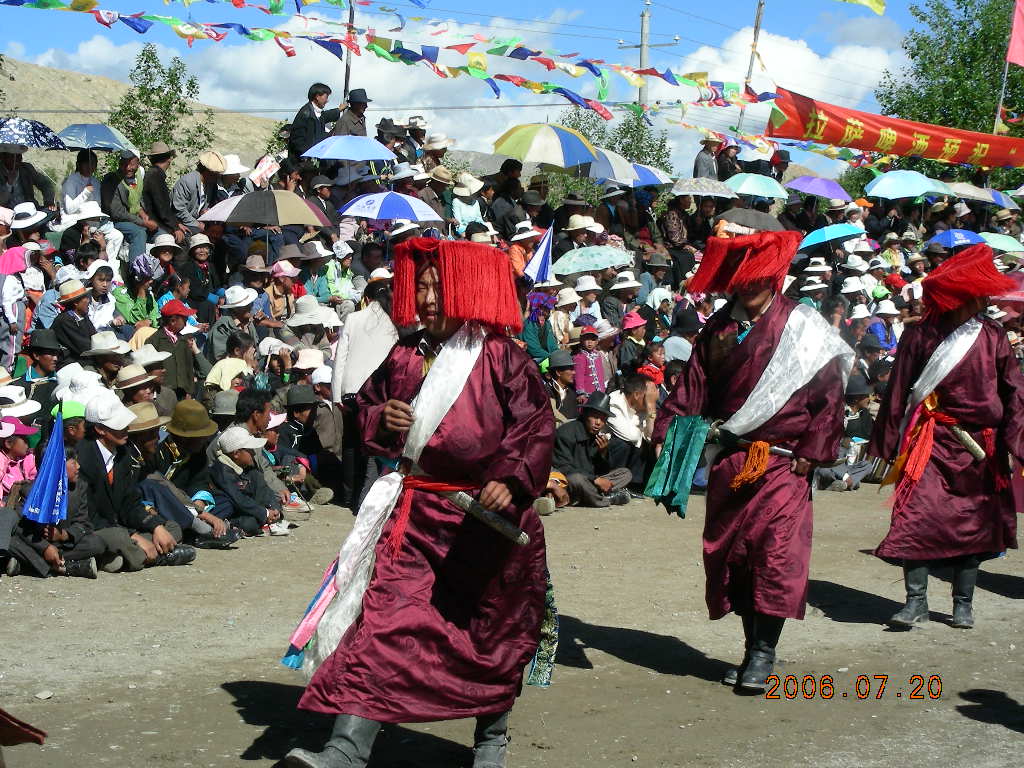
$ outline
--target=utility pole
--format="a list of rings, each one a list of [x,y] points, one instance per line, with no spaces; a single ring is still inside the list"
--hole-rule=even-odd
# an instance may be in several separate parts
[[[750,57],[744,85],[744,95],[751,82],[754,65],[757,54],[757,47],[765,4],[765,0],[758,0]],[[741,106],[736,128],[738,134],[741,131],[745,110],[745,105]]]
[[[352,52],[351,48],[346,47],[345,69],[343,93],[343,100],[347,102],[350,85],[350,79],[352,60]],[[348,26],[346,31],[346,35],[354,35],[354,8],[355,4],[349,1]]]
[[[644,7],[641,13],[640,45],[627,45],[624,40],[618,40],[618,49],[640,49],[639,61],[641,70],[648,68],[649,64],[649,49],[653,47],[672,47],[678,45],[680,38],[677,34],[671,43],[650,44],[649,40],[650,34],[650,13],[649,8],[652,4],[652,0],[644,0]],[[646,83],[646,76],[644,76],[644,85],[640,86],[638,93],[638,100],[641,105],[646,105],[648,101],[648,91]]]

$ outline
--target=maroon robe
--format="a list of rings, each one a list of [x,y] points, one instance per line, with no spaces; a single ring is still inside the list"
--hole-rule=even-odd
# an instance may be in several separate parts
[[[785,618],[804,618],[813,525],[810,491],[811,475],[799,476],[790,471],[790,459],[772,454],[763,477],[734,491],[729,484],[745,463],[747,452],[723,449],[710,469],[707,489],[703,552],[706,576],[706,599],[711,619],[718,619],[731,611],[760,613]],[[659,415],[655,430],[655,442],[662,441],[673,415],[702,415],[712,420],[728,419],[742,406],[768,364],[795,303],[779,294],[739,345],[732,338],[738,326],[731,316],[733,301],[712,316],[695,343],[693,353]],[[795,455],[815,463],[835,461],[844,429],[843,382],[840,361],[833,358],[766,423],[743,438],[764,441],[794,450]],[[717,364],[710,361],[725,352]]]
[[[418,464],[433,480],[481,487],[491,480],[505,481],[514,495],[513,507],[504,515],[528,533],[531,543],[519,547],[434,493],[415,490],[408,526],[399,555],[393,560],[384,549],[395,515],[386,523],[376,549],[376,565],[364,598],[362,614],[313,676],[298,706],[314,711],[349,714],[383,722],[421,722],[501,713],[510,710],[521,688],[524,669],[537,648],[545,601],[545,546],[542,526],[530,503],[544,491],[550,471],[554,424],[548,396],[535,363],[509,339],[491,334],[483,342],[483,350],[463,390],[424,449]],[[358,394],[359,422],[370,453],[398,458],[404,446],[404,435],[378,436],[385,401],[393,398],[410,403],[425,378],[418,334],[400,341]]]
[[[1016,521],[1012,488],[997,490],[992,461],[977,462],[945,425],[936,422],[932,455],[909,499],[900,510],[894,511],[889,532],[874,553],[887,561],[934,560],[969,555],[991,555],[1016,546]],[[975,344],[937,387],[938,410],[954,418],[984,448],[984,428],[994,429],[996,453],[1007,481],[1007,453],[1020,461],[1024,456],[1024,381],[1003,328],[993,321],[982,318],[983,327]],[[910,390],[941,340],[956,329],[950,324],[924,322],[907,328],[901,338],[886,396],[876,419],[868,453],[891,461],[899,454],[902,438],[900,428]]]

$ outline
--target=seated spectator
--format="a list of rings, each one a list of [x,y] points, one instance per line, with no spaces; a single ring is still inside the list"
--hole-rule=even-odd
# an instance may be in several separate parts
[[[19,525],[17,546],[11,546],[12,556],[18,564],[20,573],[30,569],[37,576],[57,575],[96,579],[97,575],[97,559],[103,555],[106,548],[104,542],[94,531],[90,517],[86,484],[80,480],[78,462],[73,448],[65,448],[65,457],[67,476],[67,517],[55,525],[44,525],[22,518]]]
[[[201,324],[213,323],[216,306],[223,292],[218,271],[210,261],[213,249],[210,239],[206,234],[200,233],[190,236],[187,260],[180,266],[179,275],[189,280],[189,291],[185,300],[187,304],[197,311],[197,321]]]
[[[692,352],[693,344],[700,330],[700,324],[695,310],[688,308],[688,309],[675,314],[669,337],[663,342],[666,363],[676,360],[684,362],[688,361]]]
[[[124,321],[117,330],[120,336],[128,340],[140,328],[154,328],[158,325],[159,317],[157,302],[152,290],[157,261],[146,255],[134,261],[126,271],[127,278],[123,286],[118,285],[113,288],[113,297],[117,313]]]
[[[573,355],[574,365],[574,385],[581,403],[593,392],[605,391],[608,384],[608,376],[602,355],[597,351],[599,336],[597,329],[593,326],[585,325],[579,330],[579,351]]]
[[[265,431],[272,413],[271,404],[274,394],[269,390],[249,386],[238,394],[234,424],[243,426],[254,437],[261,437]],[[257,467],[262,471],[265,483],[278,495],[281,503],[280,509],[287,512],[290,494],[276,474],[261,450],[255,453]]]
[[[37,475],[36,459],[29,447],[26,437],[37,433],[38,429],[25,425],[17,418],[5,416],[0,419],[0,434],[7,436],[0,438],[0,505],[15,508],[19,507]]]
[[[270,318],[279,323],[283,323],[294,314],[296,297],[293,291],[293,281],[301,272],[285,258],[274,263],[271,269],[271,283],[266,292],[269,299]],[[281,250],[284,256],[288,250],[287,246]]]
[[[161,309],[161,328],[151,337],[150,342],[157,351],[169,352],[170,356],[165,362],[167,386],[174,391],[179,400],[195,394],[197,377],[205,379],[211,367],[210,362],[199,351],[194,339],[184,332],[188,318],[195,315],[195,310],[188,307],[180,300],[175,299],[165,304]]]
[[[601,305],[598,300],[601,290],[595,278],[590,274],[581,276],[576,280],[575,291],[581,297],[577,310],[570,313],[570,319],[574,321],[582,314],[591,315],[596,320],[602,320]]]
[[[152,345],[147,343],[142,345],[130,355],[132,364],[141,365],[153,378],[153,401],[160,416],[170,416],[178,402],[177,397],[173,390],[165,386],[166,372],[165,361],[171,356],[171,352],[162,352],[155,349]]]
[[[557,295],[554,308],[551,313],[549,321],[557,343],[563,349],[568,349],[570,341],[569,334],[572,324],[572,316],[579,308],[580,297],[572,287],[561,288]]]
[[[139,168],[139,158],[130,150],[121,150],[118,169],[106,175],[102,180],[100,197],[103,212],[109,216],[114,226],[124,237],[129,249],[128,258],[131,263],[145,251],[147,233],[154,232],[158,229],[157,223],[149,218],[142,206],[142,182],[137,176]]]
[[[63,311],[55,318],[51,327],[61,345],[68,350],[68,354],[71,359],[79,359],[90,347],[91,338],[96,332],[88,316],[88,310],[91,300],[89,291],[77,278],[60,283],[58,301]]]
[[[316,401],[306,424],[306,429],[297,449],[310,458],[314,469],[314,474],[321,483],[334,491],[336,497],[341,498],[343,493],[342,479],[344,475],[342,468],[343,438],[344,430],[342,413],[340,407],[333,403],[331,382],[333,377],[333,370],[326,366],[321,366],[311,373],[310,380]]]
[[[259,295],[255,289],[238,286],[231,286],[226,289],[224,296],[224,303],[220,306],[221,316],[211,327],[208,333],[206,351],[210,360],[215,363],[226,355],[228,336],[239,331],[246,333],[255,339],[257,336],[255,326],[252,321],[254,304]]]
[[[659,388],[658,406],[660,407],[661,405],[674,388],[679,376],[685,367],[685,363],[681,360],[674,360],[666,363],[664,373],[664,381]]]
[[[609,434],[604,431],[608,420],[612,413],[608,396],[600,392],[594,392],[582,406],[578,418],[562,425],[556,431],[552,465],[555,470],[564,474],[567,478],[569,495],[575,505],[590,507],[603,507],[630,503],[630,494],[626,489],[633,478],[629,468],[612,466],[609,460]]]
[[[246,333],[236,332],[228,338],[226,356],[216,362],[207,374],[204,384],[204,402],[208,405],[212,404],[213,397],[219,392],[235,389],[239,390],[244,387],[246,380],[253,375],[256,365],[254,339]]]
[[[575,365],[572,355],[566,350],[561,349],[554,351],[549,359],[549,364],[545,381],[551,401],[557,426],[570,420],[577,418],[578,412],[577,393],[573,385],[575,377]]]
[[[631,496],[641,497],[649,464],[653,465],[653,451],[650,442],[656,416],[658,389],[653,382],[641,375],[628,375],[623,377],[621,388],[609,395],[611,414],[606,424],[610,433],[607,453],[609,465],[614,468],[626,467],[632,475]]]
[[[656,388],[661,387],[664,382],[665,359],[663,343],[656,341],[652,341],[645,345],[643,360],[637,368],[637,373],[652,382]]]
[[[859,489],[862,479],[870,473],[874,465],[873,461],[863,457],[863,448],[870,439],[874,421],[868,409],[871,397],[871,389],[863,378],[851,376],[845,392],[845,428],[836,465],[829,467],[818,467],[815,471],[815,487],[835,491],[850,491]]]
[[[304,385],[290,387],[286,396],[286,420],[279,429],[279,443],[283,448],[297,450],[310,422],[310,416],[315,408],[318,401],[312,387]]]
[[[89,307],[89,319],[97,331],[116,330],[126,326],[126,320],[117,312],[115,298],[111,296],[111,287],[114,277],[114,272],[109,262],[97,261],[91,264],[86,276],[91,295],[91,301]],[[129,325],[127,329],[129,339],[135,330]]]
[[[205,408],[197,400],[183,400],[175,406],[172,417],[165,428],[168,435],[160,445],[156,460],[158,468],[165,478],[190,497],[201,491],[207,491],[210,486],[210,465],[206,451],[209,440],[217,431],[217,426],[211,419]],[[204,513],[205,501],[196,505],[200,518],[214,527],[214,516]],[[231,413],[233,419],[234,410],[233,406]]]
[[[636,313],[646,321],[646,338],[651,339],[664,339],[668,337],[672,321],[673,309],[673,296],[671,291],[658,285],[649,292],[644,303],[638,306]]]
[[[235,422],[235,418],[240,392],[232,389],[216,393],[213,399],[213,403],[210,409],[210,415],[216,427],[216,437]],[[210,451],[214,450],[211,444]]]
[[[548,359],[552,353],[558,348],[558,344],[548,319],[551,311],[556,305],[557,299],[545,293],[539,292],[531,292],[527,297],[527,304],[529,313],[522,332],[521,337],[526,346],[526,352],[539,364]]]
[[[282,520],[279,497],[268,487],[256,462],[256,452],[262,453],[266,439],[254,437],[243,425],[233,425],[224,431],[217,440],[216,461],[210,470],[213,493],[213,513],[243,531],[246,536],[257,536],[267,533],[274,535],[288,535],[288,525]]]
[[[82,357],[88,359],[86,369],[94,371],[100,375],[100,383],[109,389],[113,389],[116,383],[117,374],[125,363],[125,356],[132,350],[127,344],[119,340],[112,331],[101,331],[93,335],[90,341],[90,347],[82,353]]]
[[[61,355],[61,349],[55,333],[52,329],[38,329],[31,332],[29,343],[23,350],[30,360],[23,375],[14,382],[25,390],[26,398],[40,403],[42,414],[48,414],[55,403],[53,393],[57,385],[56,368]]]
[[[646,322],[638,312],[629,312],[623,318],[622,330],[624,337],[618,351],[618,370],[623,373],[634,372],[637,367],[642,364],[645,350]]]
[[[130,407],[136,404],[144,403],[153,404],[155,393],[155,377],[138,364],[126,364],[118,371],[113,388],[120,396],[125,405]]]
[[[898,340],[894,322],[901,314],[892,301],[888,299],[884,299],[879,302],[874,314],[879,318],[868,327],[868,333],[873,334],[878,340],[883,351],[890,353],[895,350]]]
[[[145,506],[135,478],[136,471],[125,447],[128,440],[127,429],[136,416],[111,393],[94,396],[86,405],[87,439],[78,444],[77,451],[82,477],[88,484],[88,505],[93,527],[106,546],[102,568],[110,573],[122,569],[134,571],[150,566],[183,565],[192,562],[196,555],[195,548],[179,544],[183,532],[178,524],[163,518],[151,507]]]

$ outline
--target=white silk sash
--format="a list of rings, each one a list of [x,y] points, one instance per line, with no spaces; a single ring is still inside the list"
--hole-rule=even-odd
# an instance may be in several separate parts
[[[761,427],[779,412],[796,392],[810,382],[812,378],[834,358],[840,358],[842,379],[844,390],[853,365],[854,352],[839,336],[837,331],[816,311],[805,305],[797,304],[789,315],[779,341],[762,375],[742,406],[722,425],[722,429],[742,437]]]
[[[320,620],[303,657],[303,670],[310,678],[316,669],[337,647],[344,634],[361,613],[362,601],[374,568],[376,546],[386,522],[394,509],[403,489],[403,474],[394,471],[377,479],[369,489],[360,507],[352,530],[341,545],[334,584],[337,591]],[[407,435],[403,457],[416,464],[423,450],[462,391],[481,354],[486,331],[477,323],[466,323],[446,342],[428,372],[413,403],[414,421]]]
[[[964,358],[978,339],[982,328],[982,322],[973,316],[948,335],[934,350],[912,387],[910,391],[900,427],[900,436],[905,436],[906,430],[917,407],[930,395],[945,378]]]

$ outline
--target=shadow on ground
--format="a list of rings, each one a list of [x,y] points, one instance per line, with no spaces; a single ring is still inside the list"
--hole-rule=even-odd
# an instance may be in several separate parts
[[[902,607],[902,603],[862,590],[828,581],[811,579],[809,583],[807,604],[822,611],[825,616],[834,621],[844,623],[884,624],[892,615]]]
[[[970,703],[956,706],[957,711],[966,717],[980,722],[997,725],[1001,725],[1010,730],[1020,733],[1024,733],[1024,705],[1009,697],[1005,692],[988,689],[970,689],[959,694],[961,698]]]
[[[589,624],[571,616],[559,615],[559,644],[556,663],[563,666],[591,670],[594,664],[587,658],[586,649],[596,649],[614,656],[624,662],[662,674],[694,677],[717,682],[729,665],[723,661],[712,658],[675,637],[638,630]]]
[[[240,717],[250,726],[262,727],[263,731],[240,756],[242,761],[281,760],[291,748],[300,747],[314,751],[320,750],[330,735],[333,717],[297,710],[296,705],[303,691],[303,687],[263,681],[234,681],[223,684],[222,688],[232,696]],[[369,768],[449,768],[472,765],[472,723],[467,723],[465,746],[428,733],[417,732],[400,726],[385,726],[375,744]]]

